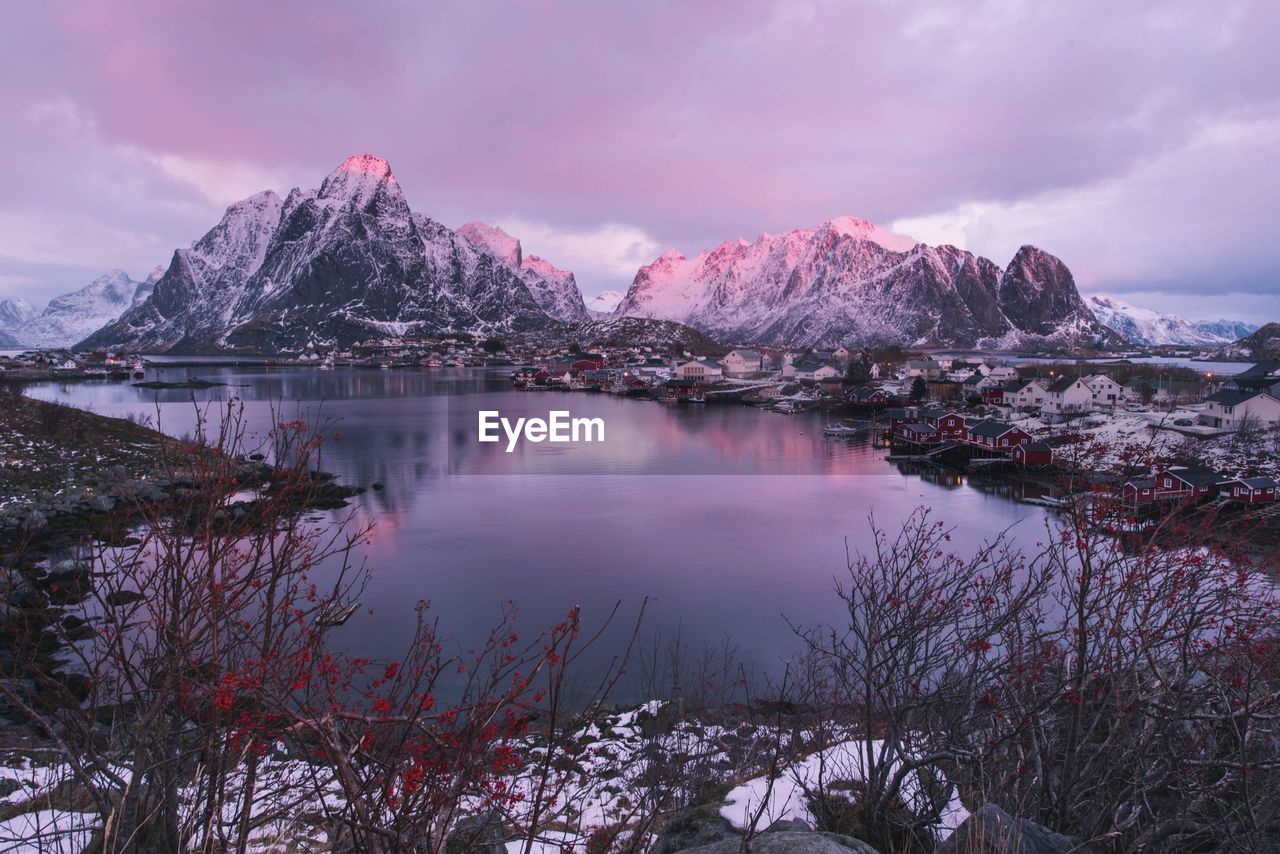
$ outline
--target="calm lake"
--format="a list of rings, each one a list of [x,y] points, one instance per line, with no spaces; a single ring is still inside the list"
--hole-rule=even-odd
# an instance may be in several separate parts
[[[175,436],[190,433],[195,422],[194,404],[240,397],[255,429],[268,430],[273,405],[289,417],[335,420],[341,440],[325,447],[323,467],[354,486],[385,485],[353,500],[361,518],[375,522],[372,545],[365,552],[372,575],[359,612],[338,631],[347,646],[368,655],[396,655],[411,634],[416,600],[430,600],[446,632],[466,645],[480,640],[507,600],[516,603],[526,633],[558,621],[572,605],[581,605],[587,623],[603,619],[619,600],[628,619],[651,597],[643,638],[679,636],[695,650],[730,640],[746,659],[768,671],[799,646],[786,621],[810,626],[840,618],[833,579],[846,574],[845,553],[869,542],[868,516],[892,530],[922,505],[953,526],[960,550],[1009,527],[1030,545],[1044,537],[1045,510],[1009,498],[1020,486],[996,486],[935,468],[911,471],[885,461],[886,450],[868,439],[824,438],[820,427],[832,418],[818,413],[788,416],[739,405],[678,406],[598,394],[512,391],[502,369],[366,370],[250,367],[192,369],[160,366],[149,369],[147,379],[182,381],[190,374],[229,385],[200,391],[138,389],[124,383],[43,384],[29,393],[113,416],[150,415]],[[477,440],[477,412],[492,409],[513,420],[560,410],[605,421],[604,442],[569,445],[523,443],[509,455],[505,442],[481,445]]]

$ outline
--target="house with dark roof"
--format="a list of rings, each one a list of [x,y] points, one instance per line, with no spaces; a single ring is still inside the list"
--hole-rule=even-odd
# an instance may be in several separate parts
[[[969,445],[979,449],[1010,454],[1014,448],[1023,443],[1031,441],[1031,436],[1017,426],[1004,422],[987,420],[968,427],[965,441]]]
[[[1011,462],[1023,467],[1035,467],[1052,465],[1053,456],[1052,447],[1044,441],[1025,441],[1016,446],[1011,453]]]
[[[1041,411],[1045,419],[1049,421],[1064,420],[1086,414],[1092,410],[1093,402],[1093,392],[1080,377],[1062,377],[1050,384],[1047,389]]]
[[[1233,389],[1225,388],[1205,398],[1206,408],[1197,418],[1202,425],[1223,429],[1235,429],[1246,423],[1262,426],[1280,426],[1280,400],[1263,390]]]
[[[890,396],[882,389],[861,386],[850,390],[846,395],[846,402],[858,406],[878,407],[885,406],[891,401]]]
[[[909,422],[898,425],[892,433],[895,440],[919,446],[939,445],[944,441],[940,432],[937,427],[925,422]]]
[[[1204,500],[1216,496],[1219,483],[1223,480],[1223,476],[1217,472],[1206,467],[1170,467],[1157,471],[1153,479],[1155,483],[1155,497],[1159,499],[1184,500]]]
[[[1223,499],[1248,504],[1276,502],[1280,485],[1273,477],[1261,477],[1233,478],[1225,479],[1218,484],[1219,494]]]
[[[763,358],[761,352],[750,349],[733,349],[721,361],[725,376],[738,378],[749,377],[762,370]]]

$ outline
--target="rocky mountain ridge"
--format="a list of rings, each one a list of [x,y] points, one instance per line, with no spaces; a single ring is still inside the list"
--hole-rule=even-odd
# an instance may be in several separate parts
[[[717,339],[785,346],[896,344],[923,346],[1007,347],[1096,345],[1118,340],[1094,316],[1080,296],[1069,270],[1059,259],[1036,247],[1023,246],[1004,270],[991,261],[951,246],[929,247],[860,220],[845,218],[777,235],[762,234],[753,242],[733,240],[689,259],[675,250],[640,269],[616,312],[621,315],[670,319],[686,323]]]

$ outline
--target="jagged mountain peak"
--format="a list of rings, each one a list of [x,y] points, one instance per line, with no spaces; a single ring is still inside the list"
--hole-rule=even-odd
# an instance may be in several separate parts
[[[880,227],[866,220],[850,216],[845,216],[828,220],[819,227],[828,229],[844,236],[870,241],[892,251],[907,252],[919,244],[914,238],[894,233]]]
[[[151,352],[288,351],[314,344],[344,346],[370,338],[460,330],[483,335],[544,328],[558,319],[586,319],[586,312],[572,274],[524,264],[518,252],[502,258],[490,248],[410,209],[387,161],[372,155],[354,155],[329,174],[317,190],[294,189],[283,199],[266,191],[230,206],[222,220],[188,249],[179,249],[149,298],[80,343],[81,348],[126,348]]]
[[[502,228],[481,222],[470,222],[458,228],[457,233],[473,243],[484,248],[513,267],[520,267],[523,261],[522,248],[519,240],[506,232]]]
[[[319,200],[364,206],[382,197],[408,212],[399,184],[386,160],[371,154],[357,154],[347,158],[324,179],[317,194]]]

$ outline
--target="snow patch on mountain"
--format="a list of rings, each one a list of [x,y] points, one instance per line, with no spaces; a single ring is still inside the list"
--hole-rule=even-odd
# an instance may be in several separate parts
[[[1102,295],[1091,295],[1088,300],[1089,307],[1100,321],[1134,343],[1156,346],[1165,345],[1218,345],[1234,342],[1256,330],[1258,326],[1238,321],[1189,321],[1179,316],[1138,307],[1114,297]]]

